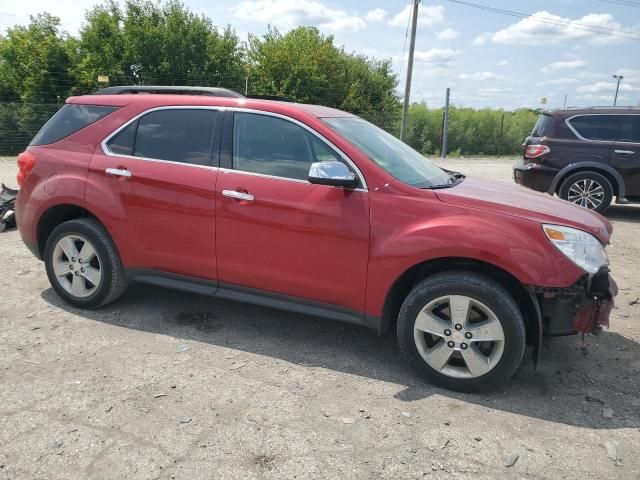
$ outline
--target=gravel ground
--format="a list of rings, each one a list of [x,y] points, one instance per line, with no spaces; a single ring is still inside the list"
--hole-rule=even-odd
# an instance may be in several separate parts
[[[301,315],[134,284],[120,301],[99,311],[78,311],[63,304],[50,288],[42,266],[23,245],[16,230],[0,234],[0,324],[0,479],[88,479],[321,478],[640,479],[640,363],[639,288],[638,207],[613,206],[608,213],[616,226],[609,257],[621,290],[610,328],[599,337],[586,337],[584,351],[580,337],[556,338],[546,344],[537,371],[528,360],[503,390],[483,395],[458,394],[432,387],[408,371],[392,335],[382,338],[365,329]],[[510,161],[466,159],[441,162],[449,168],[510,182]],[[14,161],[0,160],[0,179],[14,185]]]

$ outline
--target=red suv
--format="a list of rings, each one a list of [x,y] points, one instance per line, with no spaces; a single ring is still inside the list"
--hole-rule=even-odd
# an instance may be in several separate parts
[[[44,264],[53,289],[68,303],[78,308],[96,308],[118,299],[131,280],[290,310],[367,326],[382,334],[394,328],[407,361],[433,383],[467,392],[503,382],[517,370],[528,343],[537,359],[543,335],[563,335],[591,331],[607,324],[617,287],[609,275],[605,249],[613,229],[601,215],[524,188],[472,178],[437,167],[391,135],[354,115],[325,107],[247,98],[224,90],[209,95],[154,93],[142,95],[131,88],[68,99],[18,158],[20,191],[16,205],[17,221],[24,242]]]

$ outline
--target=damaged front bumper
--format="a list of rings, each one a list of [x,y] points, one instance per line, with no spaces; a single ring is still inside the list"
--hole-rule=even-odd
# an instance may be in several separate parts
[[[609,325],[609,317],[614,305],[614,299],[618,292],[617,286],[607,268],[603,268],[596,274],[592,276],[586,275],[582,277],[572,286],[565,288],[530,287],[539,304],[543,335],[552,336],[570,335],[580,333],[589,333]]]

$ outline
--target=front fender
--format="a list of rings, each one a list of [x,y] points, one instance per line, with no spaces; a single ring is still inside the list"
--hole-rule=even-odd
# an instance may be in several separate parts
[[[574,283],[583,272],[552,246],[545,236],[539,223],[507,215],[451,205],[436,201],[419,201],[420,217],[416,214],[414,220],[403,225],[398,219],[406,218],[408,213],[419,206],[410,199],[403,203],[404,215],[373,215],[371,247],[367,286],[366,310],[369,315],[381,315],[385,299],[394,282],[411,268],[422,263],[445,258],[468,259],[493,265],[509,273],[523,284],[550,287],[565,287]]]

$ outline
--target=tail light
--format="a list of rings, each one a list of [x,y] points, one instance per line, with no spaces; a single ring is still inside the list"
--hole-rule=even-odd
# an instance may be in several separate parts
[[[25,151],[18,155],[17,160],[18,169],[17,180],[18,185],[22,187],[27,177],[35,165],[36,161],[36,156],[32,153],[28,151]]]
[[[525,150],[524,156],[527,158],[532,159],[540,157],[550,152],[550,148],[545,145],[528,145]]]

